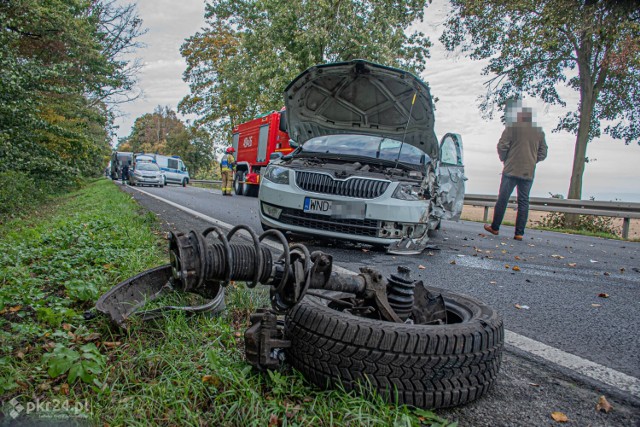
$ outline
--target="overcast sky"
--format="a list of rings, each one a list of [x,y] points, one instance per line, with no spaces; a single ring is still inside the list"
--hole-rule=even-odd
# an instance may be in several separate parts
[[[489,122],[480,116],[477,99],[485,90],[483,84],[489,77],[480,75],[483,63],[469,60],[459,55],[446,52],[438,40],[448,8],[447,0],[434,0],[425,13],[425,21],[415,26],[429,36],[434,44],[426,69],[420,77],[430,85],[433,96],[439,99],[436,105],[436,134],[440,137],[447,132],[460,133],[463,139],[468,193],[497,194],[502,166],[497,157],[495,148],[503,127],[498,117]],[[122,107],[124,116],[116,120],[118,138],[128,135],[135,118],[152,111],[158,105],[166,105],[176,111],[178,102],[190,91],[181,78],[186,65],[178,50],[184,40],[204,26],[204,0],[137,0],[139,14],[149,31],[142,40],[147,46],[137,52],[145,64],[139,79],[144,95],[139,99]],[[583,187],[583,199],[594,197],[598,200],[620,200],[640,202],[640,145],[625,146],[623,142],[604,136],[589,144],[587,156],[594,160],[586,165]],[[532,196],[547,197],[550,193],[567,195],[572,164],[575,136],[567,133],[551,133],[558,120],[567,110],[525,98],[523,104],[534,108],[538,124],[545,130],[549,150],[548,159],[538,165]],[[570,91],[562,91],[570,108],[577,104],[577,94]]]

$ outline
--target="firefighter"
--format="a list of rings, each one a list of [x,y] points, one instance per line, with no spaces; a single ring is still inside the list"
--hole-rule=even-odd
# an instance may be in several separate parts
[[[232,153],[236,152],[233,147],[228,147],[220,162],[220,167],[222,179],[222,191],[223,195],[228,196],[232,196],[232,192],[233,174],[235,167],[235,159]]]

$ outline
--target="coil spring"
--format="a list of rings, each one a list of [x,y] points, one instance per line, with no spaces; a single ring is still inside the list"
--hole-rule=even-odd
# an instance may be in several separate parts
[[[209,227],[199,235],[192,231],[186,240],[180,236],[172,236],[176,246],[182,246],[186,250],[173,250],[172,255],[176,259],[171,261],[179,271],[186,266],[193,266],[193,277],[182,277],[186,289],[206,286],[210,282],[226,286],[233,280],[246,281],[248,287],[253,288],[258,284],[266,284],[271,281],[271,299],[273,308],[278,312],[286,311],[302,299],[310,285],[312,265],[310,253],[304,245],[300,244],[289,245],[284,234],[276,230],[269,230],[258,236],[249,226],[237,225],[226,234],[218,227]],[[275,271],[271,251],[260,242],[271,235],[282,244],[283,252],[275,263],[282,266]],[[230,243],[233,236],[240,230],[244,230],[250,235],[252,244],[244,244]],[[291,268],[293,261],[302,261],[303,268],[302,273],[303,279],[301,283],[297,283]],[[207,242],[206,237],[214,233],[219,242],[213,243]],[[177,259],[182,257],[190,259]]]
[[[397,274],[391,274],[388,280],[387,297],[389,304],[402,320],[406,320],[411,314],[414,303],[414,296],[415,282],[410,279],[410,269],[399,265]]]

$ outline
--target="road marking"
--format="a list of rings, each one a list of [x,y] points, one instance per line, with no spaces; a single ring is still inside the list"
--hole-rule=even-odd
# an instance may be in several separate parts
[[[505,343],[511,345],[568,369],[606,384],[611,385],[636,397],[640,397],[640,379],[628,375],[555,348],[516,333],[511,331],[505,330]]]
[[[571,370],[585,376],[617,388],[634,396],[640,398],[640,379],[628,375],[553,347],[505,329],[505,344],[511,345],[519,349],[540,357],[550,362]],[[136,190],[158,200],[227,230],[232,229],[233,225],[224,222],[155,195],[135,187],[132,187]],[[357,273],[334,264],[334,271],[345,274],[357,274]],[[282,250],[282,245],[269,241],[262,242],[275,250]]]

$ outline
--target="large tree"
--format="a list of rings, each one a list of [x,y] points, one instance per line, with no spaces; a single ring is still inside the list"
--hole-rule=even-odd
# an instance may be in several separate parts
[[[135,64],[123,59],[122,55],[137,47],[136,39],[144,32],[134,6],[111,0],[12,0],[0,2],[0,128],[0,173],[7,171],[24,173],[45,183],[68,183],[79,177],[99,172],[110,152],[109,142],[114,105],[127,100],[135,83]]]
[[[184,78],[189,84],[191,92],[180,104],[181,112],[198,114],[197,124],[206,126],[217,137],[218,143],[228,140],[232,126],[261,112],[281,108],[283,88],[300,72],[314,64],[359,58],[371,60],[417,72],[423,71],[431,42],[420,31],[408,32],[408,26],[422,19],[427,0],[320,0],[316,1],[298,0],[285,1],[275,0],[212,0],[206,4],[206,27],[188,39],[180,50],[188,63]]]
[[[441,40],[449,50],[461,49],[474,60],[489,59],[483,73],[495,75],[487,83],[487,91],[480,108],[490,116],[494,105],[505,108],[509,101],[526,94],[552,104],[567,105],[558,92],[559,85],[565,85],[579,93],[579,100],[573,109],[560,119],[555,131],[567,131],[576,134],[573,168],[568,194],[569,198],[580,199],[588,142],[604,133],[629,144],[640,139],[640,2],[634,1],[625,2],[588,0],[451,0],[452,8]]]
[[[184,160],[194,176],[201,170],[207,170],[214,161],[214,148],[211,136],[203,129],[192,126],[185,125],[173,110],[168,107],[157,106],[153,113],[148,113],[138,117],[135,121],[130,134],[119,142],[117,149],[121,151],[156,153],[167,155],[178,155]]]

